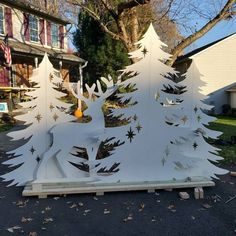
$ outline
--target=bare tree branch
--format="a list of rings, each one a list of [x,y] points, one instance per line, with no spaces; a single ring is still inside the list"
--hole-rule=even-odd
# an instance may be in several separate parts
[[[224,19],[226,19],[232,15],[232,13],[230,10],[234,5],[236,2],[236,0],[228,0],[227,2],[220,12],[211,20],[200,29],[199,30],[188,37],[182,40],[182,42],[180,43],[171,51],[172,57],[167,63],[169,65],[173,65],[173,64],[176,60],[178,56],[183,50],[185,48],[195,41],[200,38],[204,35],[211,29],[219,22]]]
[[[144,5],[150,3],[151,0],[135,0],[127,2],[123,2],[119,4],[118,5],[118,15],[123,13],[124,10],[129,9],[136,7],[140,5]]]

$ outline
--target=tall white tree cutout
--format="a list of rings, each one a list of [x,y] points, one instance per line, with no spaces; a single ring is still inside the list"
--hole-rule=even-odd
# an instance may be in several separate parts
[[[204,83],[201,79],[201,76],[193,60],[190,66],[185,75],[185,79],[178,84],[186,89],[182,96],[182,102],[174,107],[176,113],[174,124],[182,127],[189,128],[189,133],[186,142],[178,146],[183,154],[188,157],[194,158],[195,164],[196,166],[195,171],[196,171],[195,175],[199,175],[207,177],[217,177],[213,174],[224,174],[227,172],[219,168],[212,164],[210,161],[216,162],[223,159],[218,154],[219,149],[216,148],[207,143],[206,138],[210,138],[215,139],[222,133],[220,132],[211,130],[206,127],[211,122],[217,119],[210,116],[205,113],[213,107],[204,103],[208,96],[201,94],[201,89],[204,85]],[[194,170],[192,168],[190,173],[194,174]],[[180,168],[182,166],[178,163]],[[190,160],[189,165],[192,159],[188,159]],[[187,161],[184,163],[188,163]]]
[[[59,100],[66,95],[58,90],[57,84],[63,83],[62,82],[59,71],[55,70],[49,60],[47,54],[45,54],[43,59],[38,68],[34,69],[32,77],[30,79],[34,84],[34,90],[26,93],[30,99],[29,101],[20,103],[23,108],[27,108],[29,110],[27,113],[14,117],[18,120],[23,121],[26,128],[21,130],[8,133],[8,136],[12,137],[12,140],[29,139],[25,144],[8,153],[14,154],[15,157],[3,163],[12,167],[16,167],[14,170],[0,177],[7,181],[13,180],[11,184],[23,185],[27,182],[35,179],[35,173],[42,158],[42,154],[48,149],[51,144],[51,138],[48,131],[54,126],[62,122],[75,120],[76,118],[65,113],[72,104],[68,104]],[[52,162],[50,166],[51,171],[57,172],[59,175],[59,170],[56,169],[56,165]]]
[[[124,82],[124,86],[130,85],[135,85],[136,90],[129,94],[122,94],[124,101],[130,97],[138,104],[119,110],[114,110],[113,115],[119,115],[122,111],[126,118],[131,117],[132,120],[127,131],[117,129],[114,135],[117,139],[123,140],[126,135],[126,143],[118,149],[118,151],[109,158],[104,160],[105,165],[116,160],[121,163],[119,172],[103,181],[119,181],[123,182],[136,181],[149,181],[153,180],[158,181],[184,180],[194,176],[200,176],[210,178],[215,176],[215,174],[224,174],[226,171],[216,167],[207,160],[218,160],[220,158],[209,152],[217,150],[208,144],[201,135],[196,134],[195,130],[203,128],[205,123],[201,125],[193,123],[189,126],[176,124],[171,122],[167,122],[167,118],[174,113],[178,118],[180,106],[190,101],[188,96],[191,96],[191,102],[195,102],[198,107],[198,113],[196,116],[196,120],[201,116],[206,123],[212,120],[200,110],[208,107],[201,102],[202,95],[193,96],[191,85],[189,82],[189,91],[185,95],[169,93],[164,89],[170,87],[175,88],[180,85],[173,82],[171,78],[175,73],[174,69],[163,64],[171,56],[162,50],[163,45],[151,24],[143,38],[137,43],[140,49],[130,54],[132,58],[138,58],[139,61],[129,66],[123,71],[123,75],[131,77]],[[187,109],[186,114],[192,114],[186,105],[181,112],[184,118],[185,113],[184,109]],[[194,78],[199,75],[192,71],[190,75],[186,75]],[[208,130],[207,132],[214,135],[217,133]],[[192,143],[194,137],[195,142],[200,144]],[[187,120],[182,119],[185,123]],[[198,147],[199,152],[196,152]]]

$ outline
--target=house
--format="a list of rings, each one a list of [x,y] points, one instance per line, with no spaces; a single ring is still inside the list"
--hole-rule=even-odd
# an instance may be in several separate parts
[[[236,83],[236,33],[233,34],[221,39],[206,45],[191,52],[183,56],[179,57],[175,64],[176,69],[182,74],[186,72],[192,60],[195,62],[201,74],[201,79],[205,82],[204,86],[200,88],[202,93],[209,96],[206,102],[209,104],[214,106],[212,112],[216,114],[222,113],[222,109],[225,104],[230,104],[230,88],[235,87]]]
[[[12,61],[12,67],[10,71],[4,64],[4,56],[2,50],[0,50],[0,89],[3,90],[7,87],[9,89],[29,87],[30,85],[28,80],[32,73],[33,68],[41,61],[45,52],[48,53],[50,61],[52,62],[55,68],[60,70],[64,79],[69,80],[75,78],[79,70],[79,66],[85,61],[78,56],[72,53],[68,53],[68,41],[66,33],[66,26],[70,23],[60,17],[26,2],[23,0],[0,0],[0,43],[8,33],[9,45],[11,49]]]

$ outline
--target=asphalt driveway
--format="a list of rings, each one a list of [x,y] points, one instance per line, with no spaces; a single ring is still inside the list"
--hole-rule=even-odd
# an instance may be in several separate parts
[[[128,192],[108,193],[103,196],[98,197],[93,194],[87,194],[49,197],[46,199],[39,199],[35,197],[26,198],[21,196],[22,188],[18,187],[6,187],[6,183],[0,182],[0,236],[10,235],[53,236],[89,236],[110,235],[114,236],[139,235],[153,235],[157,236],[174,235],[196,235],[223,236],[236,235],[236,199],[226,203],[231,197],[236,195],[236,178],[225,174],[221,179],[216,181],[216,187],[205,188],[205,199],[201,200],[195,200],[193,196],[193,189],[186,190],[191,196],[189,200],[181,200],[178,195],[180,190],[174,190],[171,192],[164,191],[159,191],[155,193],[139,192]],[[3,132],[0,136],[0,162],[4,161],[7,157],[4,151],[12,148]],[[0,174],[7,172],[6,166],[0,164]],[[236,166],[227,166],[227,168],[236,171]]]

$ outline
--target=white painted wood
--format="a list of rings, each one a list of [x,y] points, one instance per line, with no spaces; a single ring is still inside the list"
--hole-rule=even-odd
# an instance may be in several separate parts
[[[70,194],[91,193],[95,193],[98,195],[102,195],[107,192],[127,191],[131,191],[154,190],[169,188],[191,188],[196,187],[196,189],[201,186],[208,187],[213,186],[216,184],[210,180],[202,179],[202,181],[196,182],[177,182],[173,183],[169,182],[144,182],[140,183],[136,182],[137,183],[115,184],[114,183],[108,184],[85,184],[81,185],[80,183],[76,182],[72,183],[68,183],[64,185],[60,183],[55,183],[50,185],[44,184],[42,191],[33,191],[31,184],[26,185],[22,194],[24,196],[42,196],[47,195],[45,196],[53,195]]]
[[[195,199],[199,199],[200,197],[199,189],[200,188],[196,187],[194,189],[194,195]]]
[[[218,150],[206,143],[204,137],[216,138],[219,133],[209,130],[204,126],[214,119],[203,113],[201,109],[211,109],[201,101],[206,98],[198,89],[202,84],[199,73],[194,62],[186,73],[186,79],[179,84],[174,83],[170,78],[176,71],[163,63],[171,56],[162,50],[164,45],[160,40],[151,24],[147,31],[138,43],[138,51],[130,53],[131,57],[140,59],[135,63],[126,67],[118,78],[116,84],[111,77],[100,79],[105,86],[102,90],[100,80],[91,86],[86,85],[87,98],[78,89],[77,93],[71,88],[72,95],[86,103],[87,107],[84,113],[92,118],[86,123],[73,122],[75,118],[62,111],[61,107],[70,107],[58,100],[63,95],[55,90],[56,84],[61,82],[60,77],[52,76],[54,70],[46,55],[43,61],[35,71],[32,78],[37,84],[34,91],[27,92],[34,99],[27,103],[22,103],[24,107],[33,107],[30,113],[17,117],[30,125],[24,130],[8,134],[16,140],[25,137],[33,136],[27,143],[14,151],[22,155],[5,163],[16,165],[23,162],[24,164],[11,173],[3,176],[6,180],[14,179],[13,183],[24,183],[33,179],[34,191],[30,185],[26,187],[23,194],[46,195],[55,194],[91,192],[102,193],[112,191],[124,191],[166,189],[185,187],[195,187],[210,186],[214,184],[209,180],[217,174],[224,174],[228,172],[215,166],[209,160],[216,161],[221,158],[215,154]],[[135,90],[128,93],[116,94],[123,100],[130,100],[131,105],[111,110],[113,115],[118,115],[129,120],[128,124],[117,127],[106,127],[102,108],[107,98],[117,91],[119,86],[126,86],[130,84],[135,86]],[[111,152],[106,158],[97,159],[99,147],[103,140],[109,140],[108,145],[117,140],[123,144]],[[174,94],[163,90],[169,87],[174,88],[178,85],[186,85],[186,92],[182,94]],[[40,149],[40,162],[35,164],[35,160],[29,154],[29,150],[37,145]],[[87,151],[87,159],[73,155],[76,151],[77,146]],[[117,166],[115,171],[108,171],[115,163]],[[82,164],[87,167],[87,171],[80,168]],[[98,173],[102,168],[105,173]],[[188,119],[182,119],[184,114]],[[58,116],[55,120],[55,111]],[[42,186],[41,191],[38,186]]]
[[[200,187],[198,188],[199,192],[199,197],[200,199],[204,199],[204,192],[202,187]]]

